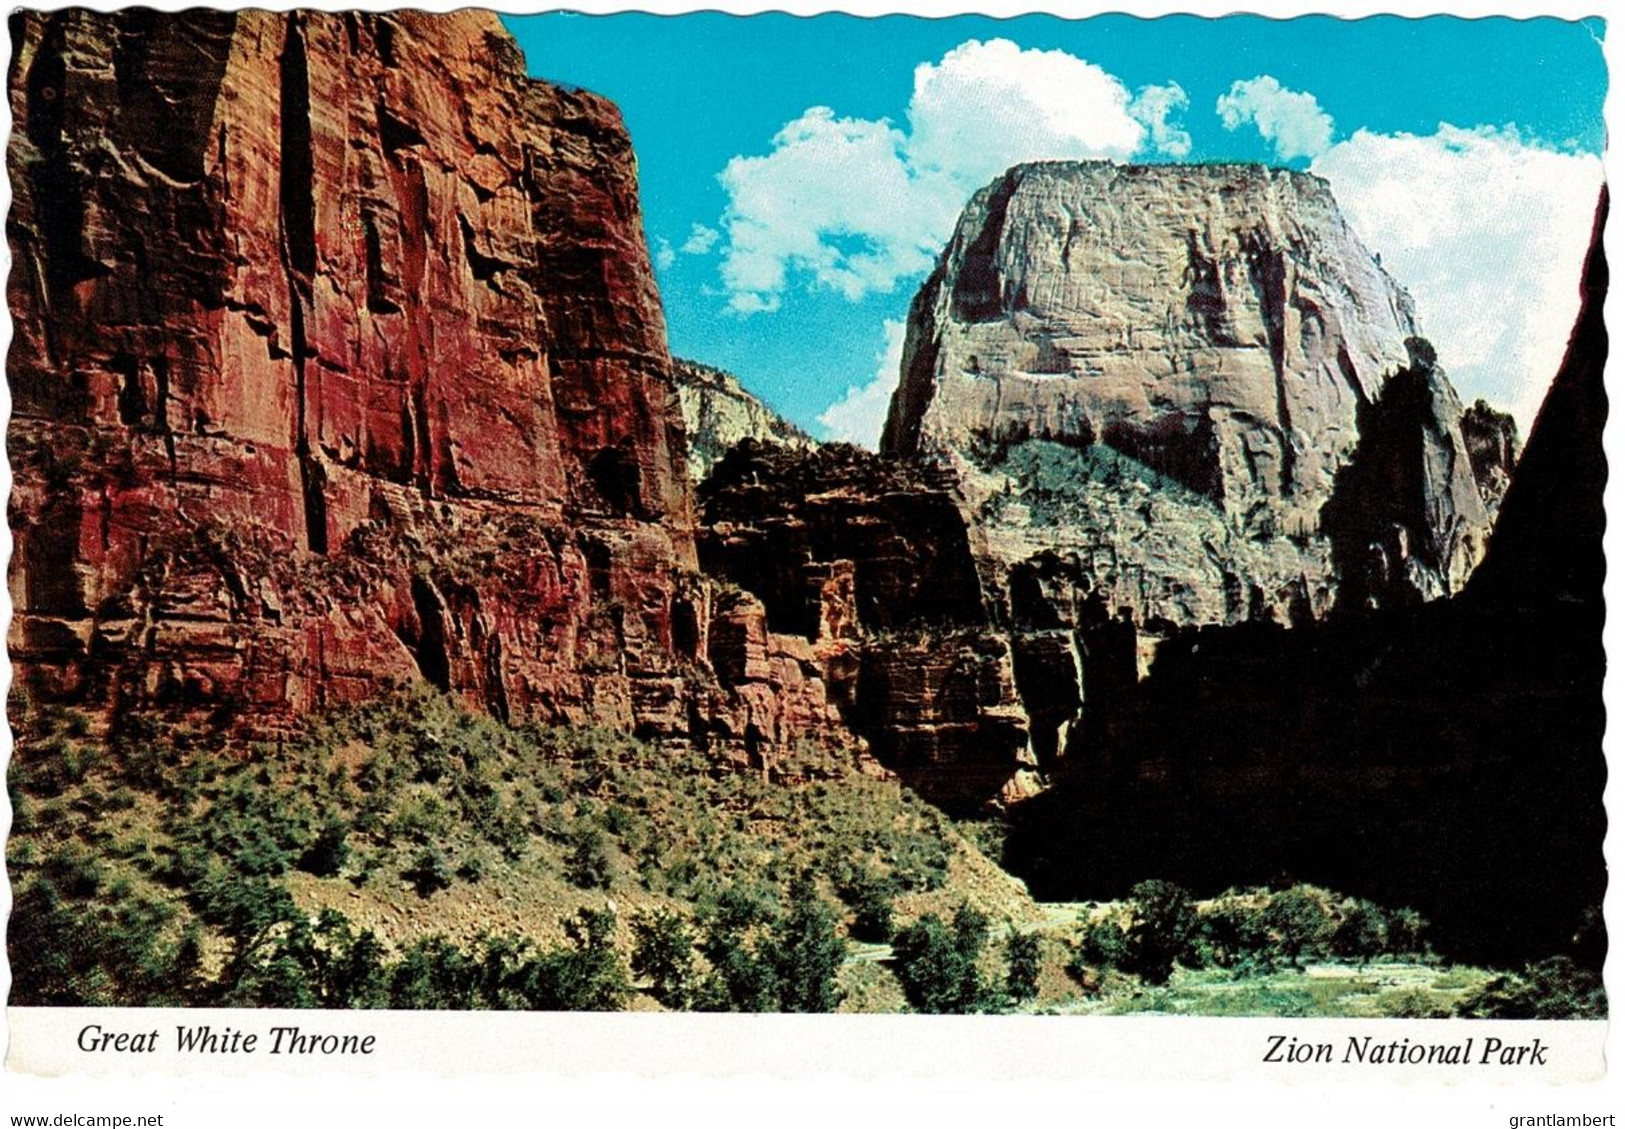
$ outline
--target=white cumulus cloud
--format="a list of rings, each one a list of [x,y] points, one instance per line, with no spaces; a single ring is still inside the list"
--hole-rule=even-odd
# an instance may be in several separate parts
[[[676,254],[668,239],[657,235],[654,240],[654,257],[656,265],[663,270],[671,267],[676,262]]]
[[[1514,414],[1525,435],[1561,360],[1579,305],[1578,282],[1603,174],[1601,161],[1592,155],[1559,151],[1525,141],[1513,127],[1465,129],[1442,124],[1433,135],[1381,134],[1360,130],[1316,158],[1310,170],[1327,178],[1352,228],[1415,299],[1422,331],[1432,340],[1455,386],[1466,401],[1481,397]]]
[[[680,249],[684,254],[703,255],[710,253],[720,237],[720,233],[715,229],[699,223],[691,224],[690,235]]]
[[[877,368],[873,377],[867,384],[849,387],[843,398],[825,410],[817,419],[832,440],[849,442],[872,450],[877,449],[889,408],[891,396],[898,382],[905,335],[905,321],[888,319],[884,322],[885,344],[876,356]]]
[[[1131,115],[1149,131],[1150,147],[1157,152],[1179,159],[1187,157],[1191,151],[1192,141],[1190,134],[1169,120],[1172,115],[1189,107],[1189,96],[1177,82],[1163,86],[1146,86],[1138,91],[1129,109]]]
[[[905,136],[887,123],[838,117],[828,107],[814,107],[779,131],[767,156],[733,158],[719,177],[730,200],[722,221],[726,237],[721,270],[732,308],[744,313],[775,309],[793,271],[800,271],[854,299],[873,289],[888,289],[901,275],[917,273],[929,265],[933,251],[931,235],[921,229],[915,190],[902,156]]]
[[[1216,109],[1226,129],[1235,130],[1246,124],[1253,124],[1265,140],[1272,143],[1281,160],[1318,156],[1330,147],[1334,121],[1320,106],[1312,94],[1285,88],[1272,76],[1264,75],[1233,83],[1229,92],[1218,99]]]
[[[1057,50],[1024,50],[1008,39],[969,41],[949,51],[938,64],[923,63],[915,68],[913,93],[908,110],[909,130],[906,156],[911,169],[920,175],[942,174],[958,182],[969,194],[1015,163],[1045,158],[1130,157],[1142,143],[1143,127],[1129,113],[1130,93],[1119,80],[1094,64]]]
[[[1005,39],[963,42],[937,62],[917,66],[904,129],[888,121],[841,117],[828,107],[813,107],[778,131],[766,155],[734,157],[719,177],[729,199],[722,221],[722,274],[732,310],[745,313],[776,309],[785,290],[802,278],[856,300],[928,270],[969,195],[1013,164],[1042,159],[1128,158],[1144,146],[1149,133],[1155,145],[1172,154],[1189,140],[1165,121],[1178,102],[1172,88],[1147,88],[1138,104],[1119,80],[1097,66],[1060,51],[1025,50]]]

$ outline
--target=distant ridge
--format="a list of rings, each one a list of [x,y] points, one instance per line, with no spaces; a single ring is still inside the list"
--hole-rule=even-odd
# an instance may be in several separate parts
[[[706,479],[717,462],[737,443],[748,438],[806,451],[817,447],[817,442],[745,389],[735,375],[702,363],[673,358],[673,376],[678,389],[688,441],[688,470],[695,484]]]

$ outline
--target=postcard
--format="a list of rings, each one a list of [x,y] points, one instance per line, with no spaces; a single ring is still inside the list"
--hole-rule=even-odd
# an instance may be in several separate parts
[[[597,1074],[913,1076],[1544,1087],[1539,1116],[1606,1117],[1605,831],[1606,22],[1599,16],[606,12],[207,8],[19,9],[9,17],[9,592],[8,1071],[27,1078]]]

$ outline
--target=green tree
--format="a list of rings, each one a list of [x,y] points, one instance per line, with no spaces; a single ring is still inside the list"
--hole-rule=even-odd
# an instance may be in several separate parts
[[[402,1010],[475,1010],[482,1002],[476,988],[479,977],[477,968],[467,955],[444,937],[433,936],[415,941],[389,971],[388,984],[389,1007]]]
[[[1301,886],[1294,886],[1273,895],[1264,913],[1264,922],[1274,938],[1276,948],[1292,967],[1301,969],[1304,956],[1315,956],[1323,952],[1330,933],[1330,925],[1324,904],[1315,894]]]
[[[699,1010],[733,1012],[769,1012],[777,1009],[780,996],[777,968],[773,962],[760,954],[756,944],[737,929],[714,923],[702,949],[712,970],[703,982],[695,1000]]]
[[[1211,963],[1223,968],[1234,969],[1237,975],[1265,975],[1275,969],[1274,951],[1269,931],[1265,924],[1263,909],[1234,900],[1224,900],[1199,917],[1199,929]]]
[[[572,885],[585,890],[609,889],[613,880],[613,860],[607,839],[597,827],[583,822],[577,825],[571,835],[570,852],[567,858],[565,876]]]
[[[1196,928],[1196,916],[1188,891],[1174,883],[1161,880],[1151,880],[1136,884],[1130,892],[1133,903],[1133,914],[1128,932],[1128,959],[1123,966],[1151,984],[1165,984],[1171,976],[1174,965],[1185,953]]]
[[[1114,919],[1091,920],[1083,914],[1084,927],[1075,947],[1072,960],[1069,964],[1069,972],[1076,976],[1091,967],[1121,967],[1127,962],[1129,954],[1128,934]]]
[[[668,1009],[685,1010],[693,1006],[698,978],[694,966],[695,935],[686,920],[674,910],[661,909],[656,911],[639,913],[631,922],[635,941],[630,965],[634,973],[651,979],[653,997]]]
[[[1006,980],[1006,992],[1013,1004],[1018,1005],[1036,998],[1038,994],[1038,982],[1041,971],[1041,941],[1038,933],[1025,933],[1013,928],[1006,938],[1007,973]]]
[[[841,1000],[835,979],[845,956],[845,944],[838,934],[838,918],[833,908],[820,897],[810,876],[803,873],[791,883],[789,909],[773,931],[772,951],[776,968],[780,1008],[787,1012],[832,1012]]]
[[[322,824],[310,846],[300,858],[298,864],[299,868],[317,876],[330,876],[338,874],[350,857],[347,838],[350,829],[348,823],[338,815],[330,815]]]
[[[1388,951],[1396,955],[1421,954],[1426,950],[1428,923],[1421,913],[1409,907],[1402,907],[1387,914],[1386,929]]]
[[[1567,956],[1557,956],[1525,967],[1520,973],[1498,976],[1464,999],[1458,1006],[1457,1015],[1466,1018],[1524,1019],[1575,1019],[1607,1018],[1607,1002],[1602,977],[1596,970],[1585,968]]]
[[[532,1006],[545,1010],[614,1011],[623,1009],[632,991],[630,975],[614,943],[616,920],[613,911],[584,909],[574,917],[563,922],[570,948],[551,950],[539,959]]]
[[[327,908],[313,921],[300,917],[247,962],[221,1001],[231,1006],[350,1008],[376,1008],[388,1005],[388,981],[382,945],[370,929],[357,934],[344,914]]]
[[[428,898],[435,892],[451,887],[454,875],[452,867],[444,852],[437,846],[430,845],[424,848],[416,855],[411,866],[401,875],[410,881],[420,898]]]
[[[165,937],[173,912],[159,903],[133,895],[125,885],[115,883],[105,889],[98,887],[96,903],[85,904],[66,898],[48,878],[38,878],[22,888],[14,904],[6,941],[12,974],[11,1003],[24,1006],[182,1006],[194,1002],[201,992],[199,940],[194,932],[185,932],[175,941]]]
[[[898,884],[894,878],[879,873],[868,867],[860,867],[839,888],[840,895],[853,912],[853,919],[849,932],[854,939],[876,943],[884,943],[890,940],[893,932],[893,904],[898,892]]]
[[[985,1010],[989,997],[978,964],[988,933],[987,918],[967,905],[960,906],[950,926],[933,914],[927,914],[895,936],[893,944],[895,971],[912,1006],[918,1011],[937,1014],[962,1014]]]
[[[1362,966],[1383,952],[1387,945],[1386,917],[1380,908],[1365,900],[1357,899],[1345,906],[1341,919],[1330,937],[1330,947],[1337,956],[1358,961]]]

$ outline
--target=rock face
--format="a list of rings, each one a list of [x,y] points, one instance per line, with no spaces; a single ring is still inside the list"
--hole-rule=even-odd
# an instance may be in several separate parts
[[[1487,554],[1463,590],[1445,599],[1286,628],[1255,622],[1187,629],[1164,643],[1148,678],[1094,701],[1090,748],[1058,771],[1052,790],[1013,809],[1007,859],[1041,898],[1076,899],[1116,896],[1150,873],[1205,891],[1285,874],[1422,911],[1457,952],[1516,963],[1565,952],[1606,889],[1604,783],[1604,449],[1607,268],[1601,242],[1605,195],[1583,284],[1583,305],[1570,345],[1511,480]],[[1390,380],[1384,409],[1401,415],[1424,394],[1425,373],[1413,366]]]
[[[848,725],[867,740],[875,756],[928,799],[957,810],[975,810],[992,801],[1025,795],[1032,787],[1028,732],[1009,641],[992,625],[997,612],[987,598],[951,477],[889,462],[842,443],[804,452],[747,440],[732,449],[700,489],[700,558],[707,572],[740,587],[764,608],[768,630],[761,646],[809,653]]]
[[[706,675],[713,596],[696,570],[690,485],[663,318],[642,232],[633,155],[617,110],[602,98],[526,79],[519,53],[493,14],[71,11],[13,16],[10,303],[16,330],[7,366],[15,409],[8,437],[14,473],[11,649],[22,688],[106,711],[162,705],[272,727],[304,711],[422,678],[488,709],[661,733],[773,728]],[[782,664],[764,680],[793,702],[822,691]]]
[[[1381,555],[1388,590],[1360,589],[1356,601],[1427,598],[1457,590],[1482,553],[1489,520],[1465,456],[1460,405],[1418,334],[1410,300],[1348,230],[1323,180],[1259,166],[1129,166],[1091,163],[1018,166],[974,197],[911,311],[902,368],[881,448],[890,455],[944,457],[956,467],[994,555],[1005,569],[1045,552],[1073,555],[1089,592],[1138,619],[1179,625],[1322,617],[1337,601],[1337,557]],[[1405,489],[1380,528],[1341,531],[1368,539],[1358,546],[1339,546],[1326,525],[1326,509],[1367,432],[1363,416],[1420,430],[1426,438],[1395,435],[1377,445]],[[1380,408],[1395,372],[1427,371],[1404,410]]]
[[[744,389],[734,375],[696,362],[676,359],[673,372],[679,395],[688,445],[688,471],[693,482],[702,483],[718,460],[733,446],[746,438],[775,443],[795,449],[811,449],[815,444],[811,438]]]
[[[1321,510],[1321,528],[1332,544],[1342,604],[1377,607],[1398,597],[1426,601],[1461,590],[1488,543],[1488,513],[1460,426],[1441,426],[1463,416],[1458,401],[1426,341],[1410,338],[1411,362],[1388,378],[1375,399],[1361,404],[1357,416],[1359,441],[1337,476],[1334,490]],[[1496,458],[1484,459],[1484,474],[1493,484]]]
[[[1487,509],[1492,519],[1497,515],[1501,501],[1510,485],[1512,473],[1520,458],[1521,448],[1516,422],[1510,414],[1495,410],[1482,398],[1462,413],[1461,428],[1472,470]]]

